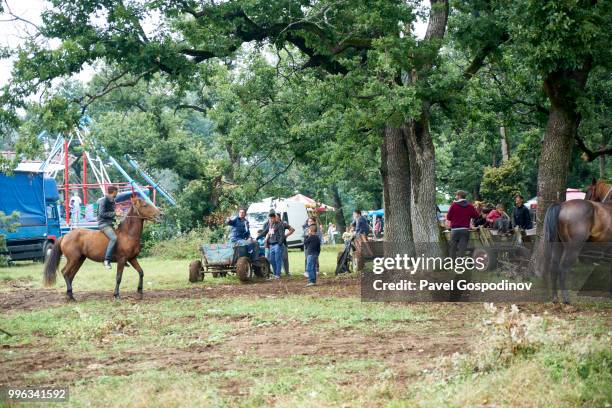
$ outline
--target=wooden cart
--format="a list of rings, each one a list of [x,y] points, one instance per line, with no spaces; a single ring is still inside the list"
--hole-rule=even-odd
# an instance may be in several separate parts
[[[235,273],[241,282],[247,282],[255,277],[266,278],[270,277],[270,265],[267,259],[260,254],[259,247],[256,245],[254,250],[258,253],[257,264],[252,263],[248,250],[248,245],[238,245],[234,243],[224,243],[220,244],[204,244],[199,247],[202,254],[202,259],[191,261],[189,268],[189,281],[192,282],[202,281],[207,273],[211,274],[213,278],[220,277],[225,277],[229,273]]]

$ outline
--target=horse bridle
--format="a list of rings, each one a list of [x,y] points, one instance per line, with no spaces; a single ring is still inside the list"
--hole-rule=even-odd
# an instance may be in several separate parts
[[[137,214],[136,216],[132,215],[127,215],[123,218],[137,218],[149,221],[154,221],[154,218],[150,217],[145,217],[141,216],[138,207],[132,205],[133,210],[134,209]]]
[[[605,203],[608,198],[612,192],[612,186],[608,191],[606,195],[601,201],[603,203]]]

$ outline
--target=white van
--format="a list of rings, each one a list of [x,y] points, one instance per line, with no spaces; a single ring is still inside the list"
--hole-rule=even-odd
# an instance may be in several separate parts
[[[257,238],[257,231],[263,229],[264,224],[268,221],[268,216],[270,209],[274,209],[275,213],[280,213],[283,220],[293,227],[295,231],[292,235],[288,237],[287,242],[289,248],[303,248],[303,243],[302,226],[306,221],[309,216],[303,203],[292,201],[288,201],[285,199],[274,199],[270,197],[256,203],[252,203],[247,210],[247,218],[249,222],[250,234],[253,238]]]

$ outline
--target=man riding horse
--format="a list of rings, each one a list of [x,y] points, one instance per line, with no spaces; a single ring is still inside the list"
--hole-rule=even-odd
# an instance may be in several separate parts
[[[117,241],[117,237],[114,230],[115,216],[116,216],[115,209],[115,199],[118,193],[117,187],[113,186],[109,186],[107,189],[107,194],[98,200],[98,208],[97,219],[100,232],[101,231],[110,239],[105,252],[105,256],[103,264],[106,269],[112,269],[110,264],[112,259],[113,251]]]

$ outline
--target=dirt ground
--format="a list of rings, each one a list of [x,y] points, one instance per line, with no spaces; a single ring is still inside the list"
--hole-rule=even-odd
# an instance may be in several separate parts
[[[375,359],[393,370],[395,383],[400,387],[434,366],[437,357],[449,356],[456,352],[466,352],[469,344],[480,334],[474,327],[478,314],[484,309],[480,303],[424,303],[411,305],[416,309],[427,308],[430,319],[408,322],[400,331],[389,332],[374,329],[370,333],[352,328],[333,328],[324,331],[313,329],[312,324],[296,324],[254,326],[247,316],[209,316],[221,323],[230,321],[234,326],[231,336],[222,342],[193,347],[157,347],[147,346],[108,355],[101,358],[91,355],[79,355],[52,346],[50,339],[42,337],[34,345],[2,345],[1,354],[14,350],[14,357],[0,360],[0,384],[27,383],[34,386],[38,380],[32,378],[32,373],[44,370],[53,373],[51,384],[46,378],[44,385],[68,384],[105,375],[125,376],[144,370],[178,368],[201,374],[227,370],[256,370],[263,366],[300,364],[300,357],[312,364],[335,364],[343,361]],[[134,292],[124,290],[121,302],[140,303],[144,305],[164,299],[234,298],[239,296],[253,298],[277,298],[294,295],[303,295],[315,297],[358,297],[360,293],[359,280],[352,278],[323,280],[317,288],[305,288],[303,281],[289,280],[238,285],[206,285],[178,290],[148,290],[141,301]],[[63,293],[57,290],[38,290],[22,288],[2,293],[0,297],[1,312],[27,311],[67,304]],[[570,319],[596,312],[590,310],[541,304],[522,305],[527,312],[561,314]],[[247,394],[251,379],[239,377],[218,382],[224,394],[238,397]],[[112,299],[112,291],[77,292],[77,301]],[[350,375],[352,384],[368,383],[368,370]],[[112,349],[112,344],[99,344],[95,346],[107,351]]]
[[[153,290],[145,290],[143,299],[139,299],[137,292],[124,289],[121,295],[123,300],[132,301],[153,302],[160,299],[211,298],[246,296],[256,298],[263,298],[271,296],[302,295],[310,295],[318,297],[325,297],[334,296],[338,297],[359,296],[360,284],[359,279],[340,279],[332,281],[321,281],[316,288],[305,288],[302,280],[293,280],[269,281],[256,283],[236,285],[205,285],[183,289]],[[19,288],[19,290],[13,290],[2,293],[0,297],[0,311],[30,310],[68,303],[63,294],[55,289],[39,289]],[[75,292],[75,298],[79,301],[112,299],[112,289],[107,291],[89,291]]]

